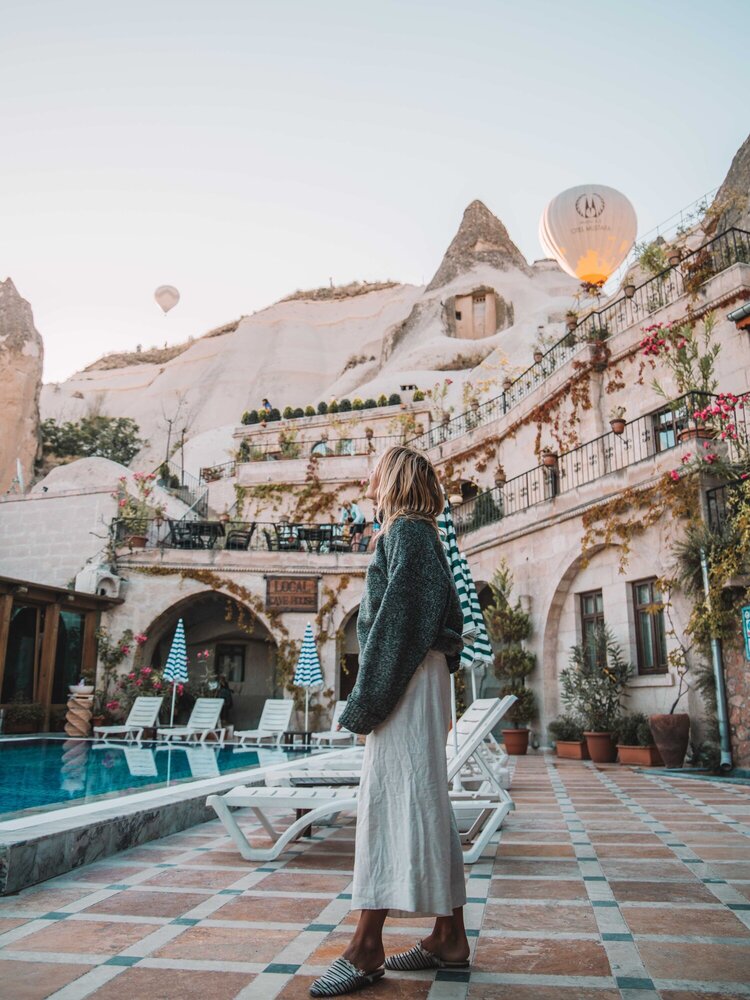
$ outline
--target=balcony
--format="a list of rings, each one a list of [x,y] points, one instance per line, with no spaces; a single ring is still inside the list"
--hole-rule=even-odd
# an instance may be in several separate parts
[[[688,430],[689,417],[696,409],[705,407],[708,398],[695,394],[687,394],[673,401],[668,407],[644,415],[628,423],[622,435],[611,431],[558,456],[554,464],[537,466],[453,508],[454,521],[458,535],[474,531],[581,488],[613,473],[620,472],[686,444],[683,439]],[[743,443],[748,441],[747,413],[739,408],[736,412],[738,436]],[[714,442],[713,447],[726,449],[730,458],[737,458],[736,444]]]
[[[572,328],[536,362],[518,376],[504,392],[409,441],[411,446],[428,450],[455,439],[503,416],[531,394],[551,376],[584,349],[598,330],[605,329],[611,337],[634,326],[648,322],[655,313],[687,294],[695,294],[711,278],[738,263],[750,263],[750,232],[732,228],[683,258],[678,265],[671,266],[634,289],[631,295],[624,295],[600,310],[593,310]]]

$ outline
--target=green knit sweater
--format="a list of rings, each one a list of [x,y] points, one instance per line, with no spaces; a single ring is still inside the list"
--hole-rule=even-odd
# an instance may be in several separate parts
[[[357,632],[360,648],[358,677],[340,720],[342,726],[356,733],[366,734],[384,721],[394,709],[417,668],[431,648],[445,653],[450,672],[457,670],[462,646],[463,617],[456,588],[443,546],[436,532],[427,522],[400,517],[378,541],[367,574],[357,625]]]

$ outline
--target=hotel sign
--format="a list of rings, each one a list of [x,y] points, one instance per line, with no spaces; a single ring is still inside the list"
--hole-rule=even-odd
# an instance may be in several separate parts
[[[267,583],[266,596],[266,610],[278,612],[290,612],[315,613],[318,609],[318,578],[314,576],[310,577],[292,576],[269,576],[265,578]]]

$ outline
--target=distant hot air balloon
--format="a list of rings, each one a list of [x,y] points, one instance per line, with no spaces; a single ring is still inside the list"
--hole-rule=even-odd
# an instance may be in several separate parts
[[[564,271],[581,281],[596,284],[603,284],[627,256],[636,238],[637,222],[635,210],[627,197],[615,189],[602,185],[581,185],[563,191],[548,204],[540,219],[539,234],[540,241],[545,250],[556,259]]]
[[[180,293],[176,287],[169,285],[162,285],[155,290],[154,297],[157,302],[165,314],[169,312],[173,307],[177,305],[180,299]]]

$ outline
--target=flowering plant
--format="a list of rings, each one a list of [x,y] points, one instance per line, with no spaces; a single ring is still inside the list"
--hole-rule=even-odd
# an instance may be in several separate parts
[[[116,682],[112,696],[105,706],[108,712],[118,719],[126,717],[136,698],[142,696],[160,697],[171,687],[163,679],[161,672],[147,666],[134,668],[126,674],[122,675]],[[177,689],[178,696],[182,694],[184,689],[184,685],[178,684]]]
[[[111,495],[117,500],[119,517],[128,522],[129,529],[135,534],[142,534],[146,532],[149,518],[163,516],[166,509],[163,504],[155,504],[152,500],[156,477],[155,473],[147,473],[137,472],[132,475],[136,488],[137,496],[133,497],[128,491],[128,480],[126,476],[119,477],[117,489]]]
[[[94,714],[99,715],[107,713],[111,715],[115,710],[112,706],[116,684],[117,667],[137,648],[146,643],[148,637],[143,633],[133,634],[132,630],[128,629],[123,632],[119,639],[114,639],[106,627],[102,626],[96,631],[98,660],[102,667],[101,687],[95,691],[94,702]]]
[[[645,335],[640,344],[642,355],[654,369],[657,358],[672,376],[677,396],[694,393],[707,397],[716,390],[718,383],[715,372],[716,361],[722,346],[713,340],[715,321],[713,314],[709,314],[704,318],[702,332],[698,332],[695,323],[685,320],[670,324],[657,323],[642,329]],[[666,389],[658,379],[654,377],[651,387],[664,399],[671,400],[675,393]]]

